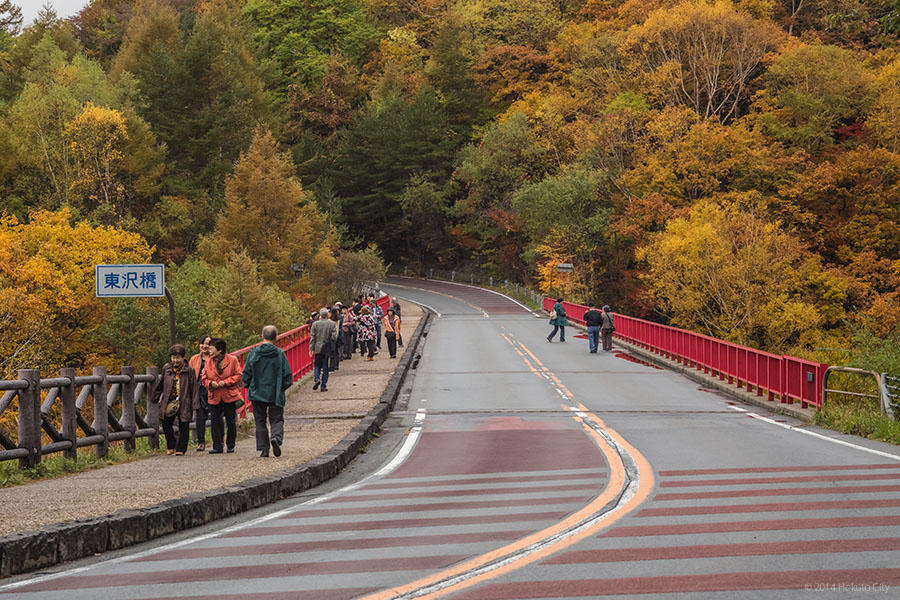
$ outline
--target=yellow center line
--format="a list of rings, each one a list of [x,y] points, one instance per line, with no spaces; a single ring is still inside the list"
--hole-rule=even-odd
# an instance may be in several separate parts
[[[579,402],[576,406],[580,413],[572,416],[598,446],[609,466],[609,478],[604,490],[586,506],[553,525],[492,551],[472,558],[404,585],[363,596],[361,600],[387,600],[408,594],[422,599],[437,599],[497,577],[552,555],[615,523],[646,500],[653,488],[654,482],[651,466],[639,451]],[[562,534],[582,522],[596,517],[601,510],[620,495],[626,487],[625,467],[618,450],[590,425],[589,420],[601,428],[629,455],[638,469],[639,484],[636,491],[624,504],[614,509],[612,513],[541,548],[525,553],[526,548]],[[501,333],[532,371],[539,376],[547,374],[570,399],[574,398],[557,379],[524,344],[518,343]],[[465,578],[466,572],[486,567],[499,560],[507,560],[495,568]],[[456,577],[463,577],[429,593],[423,589]],[[520,346],[540,368],[540,371],[519,350]],[[414,593],[422,589],[421,595]]]

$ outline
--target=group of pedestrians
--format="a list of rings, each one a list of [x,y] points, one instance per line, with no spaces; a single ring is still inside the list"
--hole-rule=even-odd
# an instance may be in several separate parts
[[[242,368],[237,358],[227,353],[227,345],[224,339],[203,335],[198,342],[198,353],[186,361],[186,348],[181,344],[175,344],[169,348],[170,360],[163,368],[157,398],[168,455],[184,455],[187,450],[192,420],[195,426],[196,451],[206,451],[206,419],[210,419],[212,447],[208,454],[234,453],[237,435],[237,410],[244,402],[240,386],[247,388],[247,397],[252,405],[256,431],[257,450],[265,457],[271,449],[275,456],[280,456],[283,441],[285,392],[292,383],[292,373],[284,352],[274,344],[278,334],[275,326],[267,325],[262,330],[262,343],[251,350]],[[176,420],[178,425],[177,435],[175,429]]]
[[[589,310],[585,313],[583,319],[586,326],[590,353],[596,353],[601,342],[604,351],[612,351],[612,335],[615,330],[614,319],[610,306],[606,305],[602,306],[602,312],[596,308],[596,303],[591,302],[588,306]],[[559,297],[551,310],[549,324],[554,327],[547,337],[548,342],[552,342],[558,331],[560,335],[560,342],[565,342],[565,327],[569,324],[562,297]]]
[[[358,296],[350,306],[338,302],[330,308],[324,307],[310,316],[310,355],[314,357],[313,390],[326,391],[330,373],[339,370],[341,360],[350,360],[357,351],[366,361],[372,361],[381,350],[382,336],[386,342],[390,358],[396,358],[398,346],[402,346],[400,306],[396,298],[392,298],[386,311],[382,310],[373,294]]]

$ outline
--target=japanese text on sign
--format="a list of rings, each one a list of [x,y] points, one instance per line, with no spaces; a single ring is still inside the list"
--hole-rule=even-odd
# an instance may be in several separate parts
[[[96,296],[103,297],[164,296],[165,291],[164,270],[164,264],[129,264],[127,265],[95,265],[96,283]]]

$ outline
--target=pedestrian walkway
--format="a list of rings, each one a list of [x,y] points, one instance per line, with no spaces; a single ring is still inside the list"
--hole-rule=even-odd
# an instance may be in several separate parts
[[[0,499],[3,509],[0,519],[0,536],[39,529],[58,522],[105,515],[121,509],[143,508],[198,492],[233,485],[252,478],[276,473],[314,459],[328,451],[348,434],[364,415],[377,404],[399,360],[389,358],[385,345],[373,362],[364,361],[358,354],[351,360],[341,362],[339,370],[330,376],[328,392],[314,392],[310,376],[294,385],[289,392],[285,409],[285,440],[282,457],[260,458],[253,436],[239,440],[234,454],[211,455],[189,448],[186,456],[161,455],[50,480],[44,480],[0,490]],[[404,338],[411,336],[424,313],[418,306],[401,302]]]

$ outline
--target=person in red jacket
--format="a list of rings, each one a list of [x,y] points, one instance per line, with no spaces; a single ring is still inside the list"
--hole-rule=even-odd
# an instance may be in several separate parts
[[[213,447],[209,454],[223,454],[223,429],[227,429],[225,443],[228,453],[234,452],[236,440],[236,402],[241,399],[241,386],[242,370],[238,359],[226,352],[227,348],[225,340],[215,337],[210,343],[213,348],[210,359],[206,361],[200,381],[208,391],[208,399],[211,421],[211,434]],[[226,424],[223,428],[223,417]]]
[[[197,445],[196,451],[204,451],[206,448],[205,444],[206,436],[206,422],[209,417],[208,390],[200,384],[203,369],[206,363],[210,358],[212,348],[209,343],[213,338],[209,334],[204,334],[199,338],[198,347],[200,352],[190,357],[189,364],[194,371],[198,384],[200,399],[199,407],[196,412],[195,423],[195,441]]]

